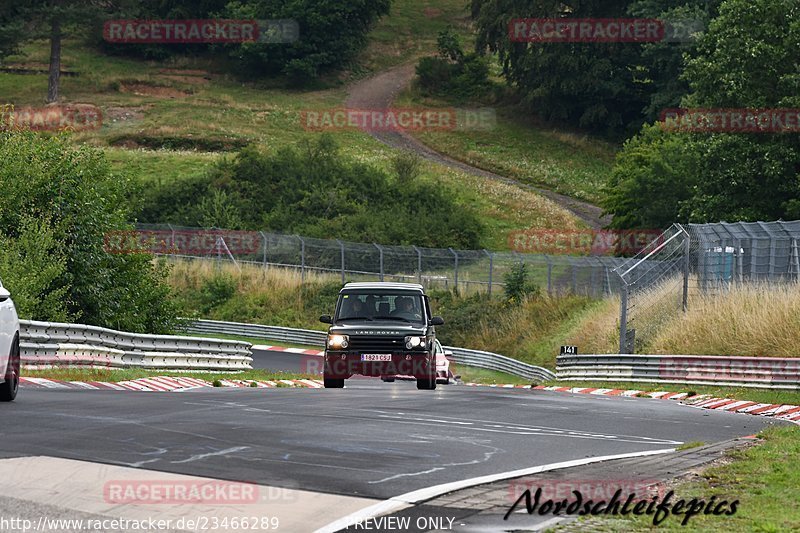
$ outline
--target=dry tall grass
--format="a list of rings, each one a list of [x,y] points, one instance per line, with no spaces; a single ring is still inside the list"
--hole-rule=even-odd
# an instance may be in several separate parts
[[[604,299],[590,308],[578,318],[570,329],[568,334],[564,336],[562,344],[575,346],[579,348],[579,353],[592,354],[617,353],[619,349],[619,328],[620,298],[615,296]]]
[[[687,313],[681,313],[664,325],[648,345],[649,351],[656,353],[747,356],[800,357],[800,286],[794,283],[781,286],[770,286],[762,284],[741,285],[715,293],[693,295]]]
[[[565,344],[565,340],[572,326],[594,305],[589,298],[568,295],[556,296],[544,296],[527,298],[517,306],[509,306],[480,320],[470,332],[462,337],[462,346],[496,352],[533,364],[553,368],[560,344]]]
[[[268,288],[274,292],[296,291],[303,281],[299,270],[284,268],[264,268],[258,265],[240,264],[241,270],[230,262],[217,262],[213,260],[203,261],[177,260],[171,263],[173,267],[170,274],[169,281],[172,286],[179,290],[196,289],[202,286],[204,282],[217,275],[229,276],[237,280],[240,289],[259,291]],[[305,276],[305,283],[312,285],[325,284],[335,280],[339,277],[326,274],[319,274],[313,271],[306,271]]]
[[[174,261],[168,280],[185,315],[221,320],[268,324],[315,329],[323,329],[317,320],[320,314],[332,312],[336,294],[340,288],[339,277],[306,271],[304,283],[300,272],[293,269],[275,268],[265,269],[261,266],[242,264],[240,269],[231,263],[217,263],[213,261]]]

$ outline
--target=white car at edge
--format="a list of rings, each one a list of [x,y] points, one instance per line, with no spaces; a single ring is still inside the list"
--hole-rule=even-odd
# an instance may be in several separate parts
[[[17,313],[9,291],[0,284],[0,402],[10,402],[16,398],[19,386],[20,368],[19,330],[19,322]]]

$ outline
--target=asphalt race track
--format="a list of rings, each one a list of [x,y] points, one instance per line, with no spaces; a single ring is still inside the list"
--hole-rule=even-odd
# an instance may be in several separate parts
[[[634,452],[670,449],[690,440],[712,443],[756,433],[771,422],[760,417],[695,409],[669,402],[649,399],[575,395],[523,389],[494,389],[485,387],[441,386],[434,391],[417,391],[413,382],[382,383],[378,380],[353,380],[343,389],[200,389],[179,393],[154,393],[24,389],[15,403],[0,406],[0,424],[3,428],[0,459],[30,456],[46,456],[237,481],[378,501],[431,486],[569,460]]]
[[[301,356],[291,352],[266,350],[255,347],[251,350],[253,359],[252,368],[257,369],[297,373],[305,373],[308,369],[308,365],[303,365],[304,359],[309,359],[317,356]]]

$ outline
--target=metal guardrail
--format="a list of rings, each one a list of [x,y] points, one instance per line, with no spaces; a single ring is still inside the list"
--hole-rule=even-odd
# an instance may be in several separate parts
[[[321,350],[325,347],[326,333],[321,331],[229,322],[205,320],[195,320],[186,328],[186,332],[233,335],[312,346],[319,346]],[[456,363],[490,370],[501,371],[537,382],[553,380],[557,377],[547,369],[521,362],[495,353],[454,347],[445,346],[444,349],[453,352],[453,359]]]
[[[800,389],[800,359],[750,357],[615,354],[591,355],[562,355],[557,358],[557,376],[559,380],[651,382],[704,385],[734,386],[779,389]]]
[[[184,370],[247,370],[252,368],[251,344],[247,342],[200,337],[140,334],[118,331],[89,325],[30,321],[21,320],[20,325],[20,347],[22,364],[26,366],[98,366],[116,368],[136,368]]]
[[[322,331],[243,323],[206,320],[194,320],[184,330],[190,333],[213,334],[219,334],[258,339],[265,339],[280,342],[310,346],[317,346],[324,350],[327,333]]]
[[[538,383],[545,381],[556,380],[556,375],[549,370],[544,368],[522,362],[505,356],[489,352],[453,347],[445,346],[442,348],[453,352],[453,358],[456,363],[485,369],[503,372],[528,379]]]

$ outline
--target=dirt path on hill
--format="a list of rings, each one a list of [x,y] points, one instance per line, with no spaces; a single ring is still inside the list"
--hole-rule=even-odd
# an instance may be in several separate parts
[[[414,152],[423,158],[467,173],[515,185],[536,192],[569,211],[594,229],[598,229],[607,225],[612,219],[608,216],[602,217],[602,208],[546,189],[526,184],[467,164],[435,151],[405,132],[381,131],[379,132],[370,132],[373,137],[389,146]],[[390,107],[400,92],[410,84],[415,74],[415,64],[409,63],[388,70],[354,84],[350,87],[346,105],[350,109],[384,109]]]

